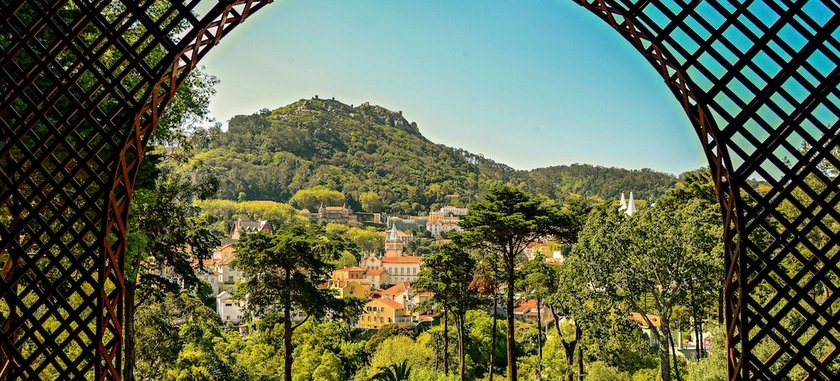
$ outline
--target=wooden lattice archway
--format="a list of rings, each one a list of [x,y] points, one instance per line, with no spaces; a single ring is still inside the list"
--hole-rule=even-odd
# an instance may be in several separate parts
[[[46,369],[69,378],[119,379],[127,206],[146,141],[166,103],[191,69],[225,34],[271,0],[205,0],[207,13],[196,17],[201,1],[0,0],[0,245],[0,291],[2,378],[37,379]],[[835,0],[709,0],[574,0],[613,27],[644,55],[665,80],[695,127],[714,174],[724,214],[727,255],[726,294],[730,379],[776,379],[797,373],[816,380],[840,377],[837,347],[840,337],[835,305],[840,297],[838,181],[840,41],[840,6]],[[746,184],[755,177],[771,184],[769,192],[759,192]]]

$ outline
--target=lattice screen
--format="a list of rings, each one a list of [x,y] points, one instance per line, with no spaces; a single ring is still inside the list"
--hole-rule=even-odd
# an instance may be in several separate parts
[[[0,241],[0,260],[3,264],[0,294],[2,373],[6,378],[119,378],[125,224],[133,180],[146,141],[168,99],[187,73],[225,33],[270,1],[205,1],[205,16],[193,15],[201,1],[122,1],[0,0]],[[607,22],[639,50],[661,74],[695,126],[714,172],[724,211],[728,257],[726,285],[731,379],[837,378],[838,308],[838,219],[838,124],[838,54],[838,2],[825,0],[793,1],[683,1],[575,0]],[[771,186],[755,189],[750,180],[763,180]]]
[[[730,357],[729,370],[731,379],[836,379],[840,378],[838,308],[840,277],[838,246],[840,211],[838,204],[840,161],[838,124],[840,102],[838,84],[840,56],[840,4],[835,1],[720,1],[579,1],[625,36],[658,70],[687,111],[708,154],[724,208],[728,249],[726,287]],[[769,186],[755,188],[749,180],[764,180]]]
[[[193,14],[200,1],[28,1],[0,0],[0,169],[0,253],[3,265],[0,293],[3,335],[0,342],[4,363],[0,379],[119,379],[126,214],[133,181],[146,139],[175,88],[219,38],[268,1],[209,1],[204,17]]]

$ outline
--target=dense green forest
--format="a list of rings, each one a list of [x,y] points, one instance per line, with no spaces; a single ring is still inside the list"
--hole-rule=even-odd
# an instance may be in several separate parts
[[[376,192],[387,210],[397,213],[424,212],[453,200],[446,195],[459,195],[458,203],[466,204],[479,198],[495,182],[508,182],[520,185],[533,193],[561,199],[574,195],[585,197],[612,198],[623,192],[633,191],[640,198],[658,197],[677,181],[674,176],[649,170],[630,170],[578,164],[522,171],[466,151],[434,143],[423,137],[415,123],[409,121],[399,112],[368,104],[353,106],[337,101],[313,98],[299,101],[272,111],[265,109],[251,115],[241,115],[231,118],[227,132],[218,127],[199,131],[191,137],[196,152],[186,166],[195,173],[215,174],[220,180],[219,197],[227,199],[288,201],[296,191],[318,185],[341,191],[354,209],[360,209],[359,196],[365,192]]]

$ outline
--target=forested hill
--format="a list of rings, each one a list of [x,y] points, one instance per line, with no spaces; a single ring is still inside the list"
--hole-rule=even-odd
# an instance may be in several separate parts
[[[220,178],[220,198],[253,200],[260,199],[286,201],[298,190],[320,185],[341,191],[348,197],[348,203],[357,210],[359,194],[368,191],[376,192],[391,212],[413,213],[425,212],[444,203],[454,202],[446,195],[461,195],[456,202],[467,203],[474,200],[494,182],[504,181],[522,185],[533,192],[561,199],[572,193],[603,198],[616,197],[622,191],[634,191],[641,198],[660,195],[677,180],[672,176],[648,170],[636,171],[580,165],[552,167],[528,171],[520,171],[466,151],[434,143],[422,136],[416,124],[408,121],[402,114],[369,104],[354,106],[333,100],[305,99],[272,111],[266,110],[250,115],[240,115],[231,119],[226,132],[216,128],[196,133],[192,139],[197,151],[187,165],[199,173],[210,170]]]

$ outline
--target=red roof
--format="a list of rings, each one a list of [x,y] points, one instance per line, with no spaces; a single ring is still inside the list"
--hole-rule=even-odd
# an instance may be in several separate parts
[[[410,282],[402,282],[387,289],[383,291],[382,292],[383,295],[396,295],[400,294],[404,292],[409,288]]]
[[[405,307],[401,304],[395,301],[390,299],[381,298],[379,299],[375,299],[382,303],[388,306],[397,309],[401,309]]]
[[[514,313],[519,313],[521,314],[526,312],[527,310],[536,309],[537,305],[535,298],[530,300],[527,300],[522,303],[517,307],[514,309]]]
[[[236,258],[233,256],[225,256],[219,259],[207,259],[203,260],[203,264],[206,266],[211,266],[218,265],[222,266],[231,264],[231,262]]]
[[[630,314],[630,319],[638,324],[645,326],[648,325],[643,316],[639,313],[634,312]],[[659,327],[661,323],[659,316],[655,315],[648,314],[647,317],[655,327]]]
[[[386,272],[385,271],[384,269],[368,269],[365,274],[366,275],[380,275]]]
[[[421,261],[421,257],[417,256],[407,256],[403,257],[382,257],[382,263],[415,263],[419,264]]]

